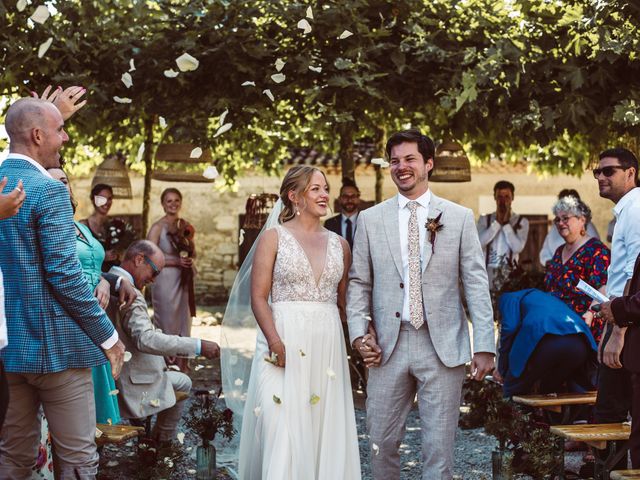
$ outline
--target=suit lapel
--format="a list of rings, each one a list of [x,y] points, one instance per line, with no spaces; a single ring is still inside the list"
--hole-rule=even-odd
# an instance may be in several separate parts
[[[399,228],[398,205],[397,196],[384,204],[383,217],[384,226],[388,244],[392,255],[392,257],[398,272],[401,277],[403,276],[403,266],[402,261]]]
[[[426,231],[425,240],[423,247],[423,254],[422,269],[423,275],[432,257],[433,249],[432,245],[430,241],[430,232]],[[443,209],[443,205],[441,199],[432,193],[431,199],[429,205],[428,214],[427,219],[435,218],[442,213]],[[442,224],[442,218],[441,221]]]

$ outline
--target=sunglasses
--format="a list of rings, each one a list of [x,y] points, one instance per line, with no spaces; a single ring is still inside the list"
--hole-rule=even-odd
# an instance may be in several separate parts
[[[605,176],[606,177],[611,177],[615,172],[616,169],[625,170],[629,167],[617,166],[605,166],[607,167],[599,168],[595,168],[592,170],[594,178],[598,178],[601,174]]]
[[[144,259],[147,264],[152,268],[153,272],[152,277],[155,278],[160,274],[160,270],[154,263],[147,255],[144,255]]]

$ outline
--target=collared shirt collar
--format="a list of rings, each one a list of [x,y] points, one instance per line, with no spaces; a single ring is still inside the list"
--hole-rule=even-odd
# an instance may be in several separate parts
[[[427,209],[429,208],[429,204],[431,199],[431,193],[429,188],[425,193],[416,199],[414,200],[422,206]],[[398,196],[398,205],[399,209],[403,209],[412,200],[399,193]]]
[[[341,218],[342,222],[344,222],[348,219],[351,219],[354,224],[356,222],[359,213],[357,210],[355,213],[350,216],[348,216],[343,213],[341,213]]]
[[[50,174],[42,165],[32,158],[26,155],[15,153],[9,153],[5,160],[17,159],[24,160],[28,162],[34,166],[44,175],[48,177],[52,178]]]
[[[640,194],[640,187],[634,187],[621,198],[612,209],[614,214],[617,219],[624,208],[636,199]]]
[[[116,274],[125,277],[136,289],[135,285],[135,282],[133,277],[129,272],[122,268],[118,266],[113,266],[111,269],[112,272]]]

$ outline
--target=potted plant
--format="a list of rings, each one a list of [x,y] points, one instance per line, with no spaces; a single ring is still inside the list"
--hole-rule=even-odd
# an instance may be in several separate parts
[[[520,444],[521,440],[526,436],[526,426],[528,422],[528,416],[524,414],[510,401],[500,398],[493,401],[488,405],[485,426],[485,431],[489,434],[495,436],[498,441],[498,448],[492,452],[492,471],[494,480],[510,480],[513,476],[513,470],[512,466],[513,456],[513,449]]]
[[[229,408],[221,409],[215,408],[221,392],[221,388],[212,395],[208,390],[201,390],[196,392],[195,398],[188,411],[185,423],[188,428],[200,437],[202,444],[197,447],[196,454],[196,480],[213,480],[216,474],[216,452],[215,447],[212,443],[218,431],[229,441],[235,433],[233,426],[233,413]]]

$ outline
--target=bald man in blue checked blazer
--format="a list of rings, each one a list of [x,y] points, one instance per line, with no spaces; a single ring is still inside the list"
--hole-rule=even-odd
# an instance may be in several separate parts
[[[95,410],[91,368],[111,361],[113,374],[117,377],[123,361],[124,348],[113,325],[99,305],[83,275],[76,251],[76,237],[69,195],[63,185],[49,176],[46,169],[59,165],[59,150],[68,139],[61,113],[52,103],[37,99],[20,99],[7,111],[6,128],[10,138],[10,155],[0,166],[0,178],[5,176],[10,180],[4,190],[12,191],[22,179],[26,198],[18,214],[0,222],[0,267],[4,275],[5,305],[9,345],[0,353],[6,369],[10,395],[8,412],[0,437],[0,479],[29,479],[37,457],[37,446],[40,436],[38,410],[41,404],[47,418],[56,456],[56,477],[62,479],[71,478],[92,479],[97,474],[98,458],[95,442]]]

